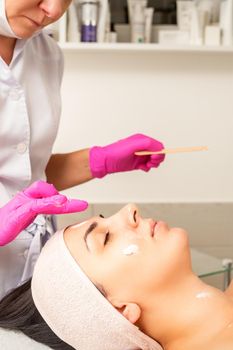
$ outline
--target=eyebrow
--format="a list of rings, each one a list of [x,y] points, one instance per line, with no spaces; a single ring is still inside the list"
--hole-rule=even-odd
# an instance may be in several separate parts
[[[87,250],[90,251],[87,243],[87,238],[90,233],[98,226],[98,224],[96,221],[90,224],[90,225],[87,229],[84,235],[84,239]]]

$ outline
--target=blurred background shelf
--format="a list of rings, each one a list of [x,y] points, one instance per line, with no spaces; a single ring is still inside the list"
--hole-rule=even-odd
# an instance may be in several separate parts
[[[60,46],[62,50],[67,51],[104,52],[159,52],[163,52],[162,53],[166,52],[195,53],[199,53],[232,54],[233,52],[233,47],[218,47],[196,46],[165,46],[158,44],[154,43],[146,44],[118,43],[79,43],[63,42],[59,42],[59,46]]]
[[[79,52],[103,52],[133,53],[131,52],[140,53],[191,53],[232,54],[233,50],[233,45],[216,45],[206,46],[203,41],[203,45],[192,45],[185,42],[174,43],[167,42],[163,44],[160,41],[160,33],[166,31],[176,31],[180,28],[177,23],[176,2],[175,0],[148,0],[148,5],[154,8],[154,12],[153,23],[151,31],[151,43],[147,44],[143,43],[135,44],[130,42],[131,38],[127,4],[127,0],[111,0],[109,1],[111,13],[111,25],[116,34],[117,42],[107,43],[97,42],[99,43],[82,43],[72,39],[69,42],[68,26],[69,28],[69,14],[65,13],[57,25],[55,38],[59,43],[60,47],[66,52],[76,51]]]

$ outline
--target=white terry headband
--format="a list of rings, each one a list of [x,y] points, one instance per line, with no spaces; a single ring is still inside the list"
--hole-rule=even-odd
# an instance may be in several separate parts
[[[38,310],[48,325],[59,338],[73,347],[78,350],[162,350],[162,347],[155,341],[140,331],[139,328],[132,324],[116,310],[98,290],[85,274],[72,256],[67,247],[64,240],[63,231],[58,231],[44,246],[35,266],[31,287],[33,299]]]
[[[0,0],[0,35],[7,36],[7,37],[11,37],[20,39],[13,31],[10,26],[6,16],[5,4],[5,0]]]

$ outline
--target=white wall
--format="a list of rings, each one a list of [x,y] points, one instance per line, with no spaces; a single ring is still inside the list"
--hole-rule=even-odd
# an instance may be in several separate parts
[[[95,145],[104,145],[133,133],[142,132],[163,141],[167,148],[175,147],[207,145],[210,151],[201,153],[170,155],[159,169],[146,173],[138,172],[109,176],[101,180],[95,180],[71,190],[68,194],[77,196],[93,203],[98,202],[196,202],[221,201],[225,202],[233,200],[233,55],[228,53],[215,54],[207,53],[99,53],[70,52],[65,54],[65,72],[62,92],[63,98],[63,114],[55,151],[64,152]]]

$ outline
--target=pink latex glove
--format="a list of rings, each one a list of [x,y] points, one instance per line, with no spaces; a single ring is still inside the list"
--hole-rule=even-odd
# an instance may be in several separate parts
[[[139,169],[147,172],[152,168],[157,168],[164,159],[165,155],[137,156],[134,153],[138,151],[150,150],[151,151],[158,151],[163,149],[164,147],[162,143],[152,138],[142,134],[136,134],[104,147],[98,147],[96,146],[90,149],[90,167],[93,177],[100,178],[104,177],[107,174],[118,172],[122,172],[134,170]]]
[[[13,199],[0,209],[0,246],[5,245],[15,239],[18,234],[32,223],[38,214],[59,214],[79,212],[85,210],[89,204],[85,201],[72,199],[72,200],[67,199],[64,195],[59,194],[59,193],[54,186],[43,181],[35,182],[29,187],[23,191],[18,193]]]

